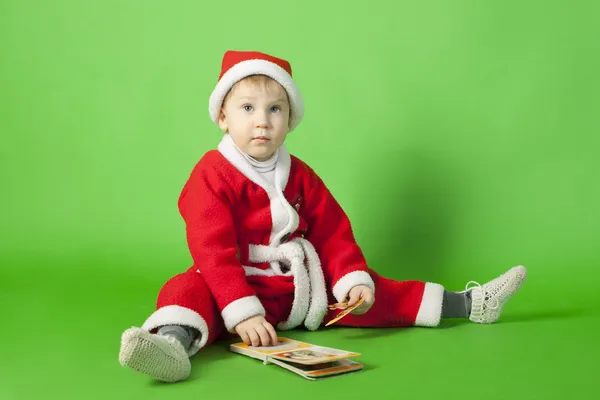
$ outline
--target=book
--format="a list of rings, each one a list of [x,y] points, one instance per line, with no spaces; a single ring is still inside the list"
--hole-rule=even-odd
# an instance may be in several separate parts
[[[362,371],[364,366],[359,362],[352,359],[362,354],[353,352],[310,344],[287,338],[279,337],[277,345],[256,347],[242,343],[234,343],[230,345],[230,351],[263,361],[263,364],[273,364],[286,369],[310,380],[319,380],[339,375]]]

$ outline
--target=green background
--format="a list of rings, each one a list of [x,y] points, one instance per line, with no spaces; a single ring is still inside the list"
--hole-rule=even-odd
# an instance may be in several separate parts
[[[598,361],[598,305],[600,202],[599,112],[600,107],[598,2],[587,1],[364,1],[237,1],[203,3],[199,1],[0,1],[0,175],[1,179],[0,282],[0,399],[167,398],[323,398],[455,398],[478,395],[488,399],[593,398]],[[289,150],[315,167],[350,216],[357,238],[373,268],[392,278],[431,280],[460,291],[469,280],[487,281],[517,263],[529,267],[529,281],[507,306],[501,323],[489,326],[448,322],[438,329],[330,329],[314,333],[287,331],[286,336],[363,353],[364,373],[312,383],[288,372],[227,352],[227,343],[217,344],[193,359],[192,378],[177,385],[161,385],[121,367],[117,358],[122,330],[140,324],[152,312],[159,285],[191,263],[176,199],[192,167],[206,151],[216,146],[221,134],[208,118],[208,96],[215,85],[223,52],[228,49],[259,50],[289,59],[306,103],[306,118],[288,140]]]

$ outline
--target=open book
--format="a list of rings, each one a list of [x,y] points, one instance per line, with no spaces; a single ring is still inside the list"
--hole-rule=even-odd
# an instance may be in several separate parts
[[[307,379],[314,380],[363,370],[363,364],[350,359],[361,355],[359,353],[319,346],[286,338],[278,337],[279,343],[273,346],[257,347],[250,346],[244,343],[235,343],[230,345],[230,351],[261,360],[266,364],[272,363],[302,376]]]

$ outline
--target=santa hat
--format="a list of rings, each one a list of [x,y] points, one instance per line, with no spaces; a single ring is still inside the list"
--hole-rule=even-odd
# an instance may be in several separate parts
[[[254,51],[227,51],[223,56],[221,72],[217,84],[212,93],[209,100],[209,113],[213,122],[217,125],[219,117],[222,103],[226,95],[235,83],[250,75],[265,75],[273,79],[283,86],[287,92],[290,104],[291,111],[290,120],[290,131],[294,129],[302,120],[304,112],[304,106],[302,97],[292,78],[292,70],[289,62],[285,60],[266,54]]]

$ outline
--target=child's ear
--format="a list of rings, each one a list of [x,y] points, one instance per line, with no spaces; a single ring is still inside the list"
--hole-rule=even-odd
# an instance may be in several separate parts
[[[220,112],[218,123],[218,124],[221,130],[222,130],[225,132],[229,131],[228,130],[228,125],[226,119],[226,117],[222,109]]]

